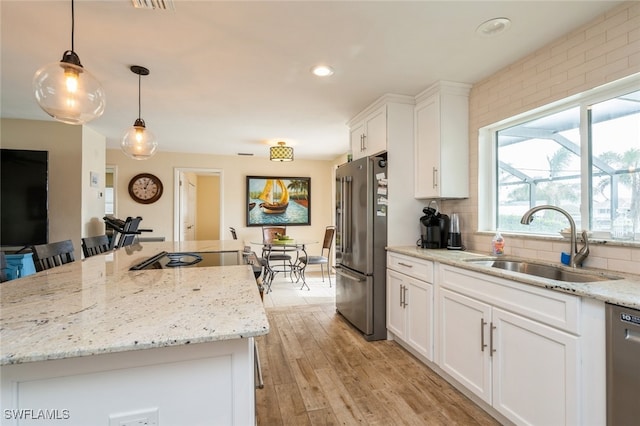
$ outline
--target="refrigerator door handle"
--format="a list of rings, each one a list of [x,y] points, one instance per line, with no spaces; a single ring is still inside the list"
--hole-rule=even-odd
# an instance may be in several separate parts
[[[360,282],[366,281],[366,276],[358,275],[351,273],[347,272],[347,270],[339,266],[335,267],[336,274],[343,276],[348,279]]]
[[[346,176],[343,180],[343,252],[348,253],[352,252],[352,215],[353,211],[352,200],[352,184],[353,178],[350,176]]]

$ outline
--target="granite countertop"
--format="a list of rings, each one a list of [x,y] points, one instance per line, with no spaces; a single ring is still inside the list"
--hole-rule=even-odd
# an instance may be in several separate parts
[[[559,281],[481,265],[465,261],[472,258],[495,258],[495,256],[467,251],[459,251],[443,249],[424,249],[413,246],[402,246],[398,247],[387,247],[387,251],[433,261],[524,283],[580,296],[592,298],[611,303],[636,309],[640,309],[640,275],[634,275],[612,271],[589,268],[579,268],[576,270],[606,276],[620,277],[621,279],[580,283]],[[551,263],[536,260],[535,263],[547,264],[551,265]],[[504,259],[519,259],[512,256],[505,256]]]
[[[0,365],[12,364],[217,341],[264,335],[269,332],[269,324],[250,265],[128,271],[130,267],[161,251],[242,251],[241,241],[192,241],[136,244],[110,253],[67,264],[22,278],[0,284]]]

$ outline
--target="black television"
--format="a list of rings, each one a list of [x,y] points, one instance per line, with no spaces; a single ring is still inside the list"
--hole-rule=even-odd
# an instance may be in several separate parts
[[[9,149],[0,149],[0,244],[4,250],[17,250],[31,245],[48,243],[48,151]]]

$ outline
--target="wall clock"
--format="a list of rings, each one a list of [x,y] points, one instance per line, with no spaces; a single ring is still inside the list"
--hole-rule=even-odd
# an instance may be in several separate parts
[[[139,203],[148,204],[156,202],[161,196],[163,191],[163,185],[160,179],[152,174],[146,173],[142,173],[133,177],[129,182],[128,189],[130,195],[132,199]]]

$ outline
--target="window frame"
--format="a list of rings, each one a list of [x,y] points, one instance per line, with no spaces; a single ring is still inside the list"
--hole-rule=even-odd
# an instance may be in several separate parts
[[[635,74],[627,77],[545,105],[515,115],[478,129],[478,221],[477,228],[479,232],[496,232],[498,217],[497,195],[498,187],[497,136],[499,131],[575,107],[580,107],[580,122],[579,131],[581,143],[580,148],[580,212],[583,224],[592,224],[592,209],[591,172],[592,161],[591,154],[591,143],[587,143],[589,139],[588,115],[590,106],[629,93],[638,91],[640,83],[640,74]],[[613,241],[608,232],[600,232],[591,234],[593,238]],[[526,236],[537,235],[549,237],[549,234],[536,234],[527,232],[505,231],[509,234]]]

